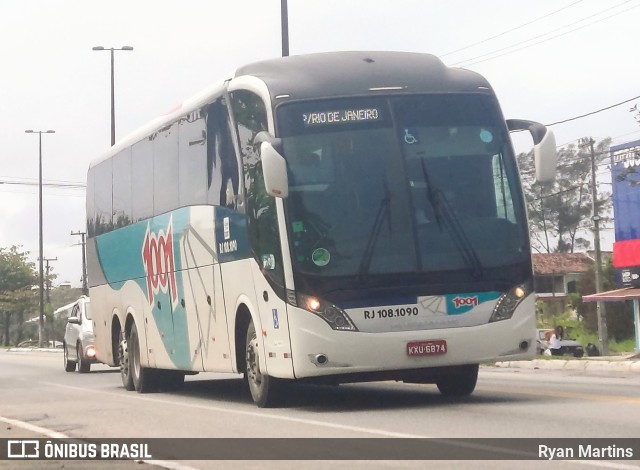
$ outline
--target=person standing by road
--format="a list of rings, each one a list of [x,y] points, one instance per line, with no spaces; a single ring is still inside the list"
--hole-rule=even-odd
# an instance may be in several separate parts
[[[562,326],[556,326],[556,327],[549,341],[549,347],[552,356],[561,356],[562,354],[561,345],[561,341],[563,337],[564,331]]]

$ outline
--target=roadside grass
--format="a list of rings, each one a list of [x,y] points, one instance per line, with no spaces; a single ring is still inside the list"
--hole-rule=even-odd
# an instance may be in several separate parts
[[[570,339],[574,339],[584,347],[591,343],[595,345],[600,349],[598,335],[585,329],[583,322],[568,313],[553,318],[552,322],[538,322],[538,328],[552,329],[559,325],[563,326],[566,334]],[[618,341],[613,338],[608,338],[608,345],[609,350],[608,355],[618,355],[633,354],[635,351],[635,338],[629,338],[624,340]],[[571,356],[561,356],[557,357],[541,356],[537,357],[549,359],[565,359],[569,358],[578,359]],[[584,358],[589,358],[585,353]]]

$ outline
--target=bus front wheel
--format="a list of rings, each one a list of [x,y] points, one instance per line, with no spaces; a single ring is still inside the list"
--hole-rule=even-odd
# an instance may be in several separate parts
[[[245,377],[253,400],[259,408],[266,408],[274,406],[279,402],[282,382],[261,372],[260,368],[259,359],[260,353],[256,330],[252,321],[247,328],[245,356],[246,360],[246,368]]]
[[[438,378],[436,384],[442,395],[449,396],[466,396],[471,394],[474,390],[477,382],[479,366],[477,363],[472,365],[467,365],[452,367],[448,373]]]

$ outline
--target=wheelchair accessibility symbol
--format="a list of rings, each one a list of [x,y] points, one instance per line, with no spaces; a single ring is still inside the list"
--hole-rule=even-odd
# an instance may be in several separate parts
[[[419,140],[411,133],[410,129],[404,129],[404,140],[407,144],[412,145],[419,143]]]

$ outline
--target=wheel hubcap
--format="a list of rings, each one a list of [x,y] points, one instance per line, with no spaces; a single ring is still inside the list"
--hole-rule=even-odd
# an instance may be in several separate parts
[[[129,360],[126,341],[122,340],[119,347],[120,363],[120,369],[122,375],[127,376],[129,372]]]
[[[248,344],[246,353],[247,361],[247,375],[250,382],[260,387],[262,380],[262,376],[259,367],[257,338],[253,338]]]

